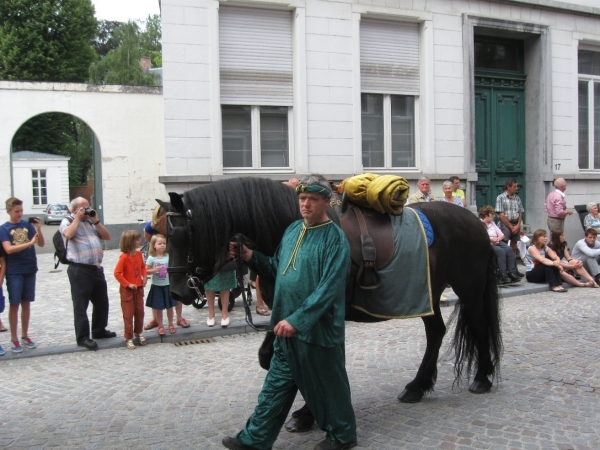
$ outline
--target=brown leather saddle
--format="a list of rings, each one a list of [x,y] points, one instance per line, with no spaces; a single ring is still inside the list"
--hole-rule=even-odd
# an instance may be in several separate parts
[[[340,225],[346,236],[350,245],[353,268],[352,275],[355,276],[357,285],[364,289],[374,289],[380,286],[381,281],[377,271],[389,263],[394,253],[394,235],[389,215],[380,213],[371,208],[363,208],[343,200],[342,213],[339,218]]]

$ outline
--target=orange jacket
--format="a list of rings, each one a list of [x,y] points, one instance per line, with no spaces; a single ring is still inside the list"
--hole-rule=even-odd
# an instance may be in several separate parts
[[[143,286],[147,276],[146,267],[141,252],[137,251],[134,256],[127,253],[121,253],[114,271],[114,275],[121,285],[126,288],[131,284],[135,284],[137,286]]]

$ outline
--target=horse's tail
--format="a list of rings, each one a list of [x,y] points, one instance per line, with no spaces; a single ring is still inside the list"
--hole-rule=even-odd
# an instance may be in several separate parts
[[[500,362],[503,350],[499,297],[497,281],[497,258],[490,245],[483,298],[461,298],[452,314],[451,321],[456,320],[456,329],[453,344],[455,355],[455,387],[459,384],[465,374],[468,380],[476,362],[486,367],[478,367],[477,373],[486,376],[491,376],[492,381],[499,376]],[[482,344],[481,351],[488,353],[488,357],[479,357],[478,344]],[[483,339],[485,343],[480,343],[478,339]]]

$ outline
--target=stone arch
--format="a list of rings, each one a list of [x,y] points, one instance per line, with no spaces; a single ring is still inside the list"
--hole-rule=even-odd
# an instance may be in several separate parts
[[[111,233],[118,243],[120,230],[139,226],[139,220],[148,220],[155,203],[154,198],[166,198],[165,187],[159,183],[159,177],[164,175],[165,160],[164,151],[165,141],[162,87],[96,86],[81,84],[0,81],[0,121],[2,128],[0,135],[0,201],[12,195],[11,172],[11,140],[22,124],[34,116],[49,112],[58,112],[72,115],[82,120],[93,130],[97,141],[97,163],[102,173],[101,177],[103,200],[101,204],[105,224],[111,225]],[[8,219],[5,211],[0,210],[0,221]]]

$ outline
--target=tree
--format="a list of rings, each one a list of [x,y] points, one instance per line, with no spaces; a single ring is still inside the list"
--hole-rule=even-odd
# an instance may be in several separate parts
[[[45,113],[32,118],[22,125],[13,138],[12,145],[13,152],[26,150],[59,155],[69,156],[69,178],[70,186],[78,186],[85,185],[87,181],[87,176],[92,166],[92,149],[93,131],[81,120],[68,114],[60,113]]]
[[[96,84],[148,85],[156,85],[158,77],[143,72],[139,64],[140,58],[146,56],[151,58],[153,68],[162,65],[161,47],[161,36],[160,19],[158,15],[147,17],[146,28],[143,32],[137,22],[129,21],[118,28],[113,32],[113,37],[118,43],[118,47],[110,51],[97,62],[90,67],[90,82]]]
[[[119,44],[114,35],[115,30],[123,24],[123,22],[115,21],[100,20],[98,23],[98,30],[95,37],[92,40],[91,44],[95,49],[98,56],[101,57],[106,56],[108,52],[117,48]]]
[[[0,5],[0,79],[15,80],[74,82],[84,82],[88,77],[90,64],[96,59],[95,52],[90,43],[96,32],[95,10],[90,0],[1,0]]]

